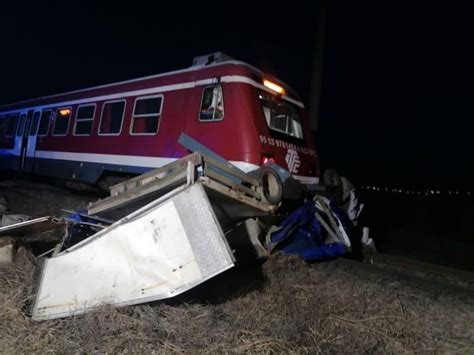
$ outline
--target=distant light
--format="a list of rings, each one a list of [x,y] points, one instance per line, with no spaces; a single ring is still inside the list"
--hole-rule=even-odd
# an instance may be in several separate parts
[[[276,92],[279,94],[284,94],[285,90],[280,86],[272,82],[267,80],[263,80],[263,85]]]
[[[71,109],[60,109],[59,112],[60,116],[69,116],[71,113]]]

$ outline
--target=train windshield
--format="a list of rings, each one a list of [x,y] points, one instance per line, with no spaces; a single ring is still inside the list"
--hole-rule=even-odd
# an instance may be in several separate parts
[[[276,96],[264,91],[258,90],[258,96],[262,105],[263,111],[269,128],[273,130],[299,139],[303,139],[303,133],[300,113],[296,107],[290,103]]]

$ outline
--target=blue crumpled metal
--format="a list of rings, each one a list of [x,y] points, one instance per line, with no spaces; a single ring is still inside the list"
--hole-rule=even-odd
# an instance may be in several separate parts
[[[307,202],[286,217],[280,225],[281,229],[271,234],[271,242],[278,249],[287,254],[294,254],[298,255],[307,261],[314,261],[331,259],[346,254],[347,252],[345,245],[341,243],[337,243],[325,244],[320,224],[315,215],[316,209],[313,203]]]
[[[87,210],[83,209],[76,209],[74,213],[70,213],[68,216],[68,220],[69,218],[71,221],[82,222],[86,222],[87,220],[82,216],[87,213]]]

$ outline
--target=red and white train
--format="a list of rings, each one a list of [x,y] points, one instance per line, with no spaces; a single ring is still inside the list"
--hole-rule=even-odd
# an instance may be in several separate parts
[[[184,132],[245,171],[251,171],[269,162],[274,162],[285,168],[303,184],[317,184],[319,179],[318,162],[308,119],[301,101],[293,90],[282,82],[263,73],[251,65],[237,61],[220,52],[195,58],[192,66],[186,69],[9,104],[0,107],[0,168],[96,184],[107,175],[119,173],[136,174],[161,166],[187,154],[186,150],[178,143],[179,133]]]

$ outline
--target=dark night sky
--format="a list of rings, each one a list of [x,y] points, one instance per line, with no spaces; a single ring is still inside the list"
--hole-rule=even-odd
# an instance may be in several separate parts
[[[357,182],[425,187],[468,188],[474,176],[470,122],[473,118],[472,99],[472,82],[469,69],[473,62],[470,53],[472,36],[467,9],[431,5],[417,6],[386,2],[382,5],[364,5],[332,1],[328,10],[328,26],[320,127],[317,134],[317,146],[323,166],[334,166]],[[0,76],[1,80],[0,103],[3,103],[188,67],[194,56],[220,50],[273,74],[293,86],[308,104],[317,25],[318,9],[306,2],[288,2],[281,5],[276,2],[199,2],[192,6],[182,3],[166,7],[160,1],[149,5],[136,1],[125,4],[100,2],[72,2],[35,2],[31,4],[3,5],[0,11]]]

